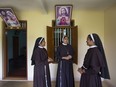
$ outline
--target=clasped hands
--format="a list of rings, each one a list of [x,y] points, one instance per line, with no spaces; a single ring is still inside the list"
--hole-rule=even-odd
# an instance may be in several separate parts
[[[62,57],[62,59],[68,60],[72,58],[72,57],[73,56],[69,55],[65,57]]]
[[[48,58],[48,62],[51,63],[53,62],[53,59],[49,57]]]
[[[81,74],[85,73],[85,69],[79,68],[78,67],[78,72]]]

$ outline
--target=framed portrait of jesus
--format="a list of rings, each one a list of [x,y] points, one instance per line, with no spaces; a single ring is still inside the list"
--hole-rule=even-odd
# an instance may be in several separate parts
[[[71,5],[55,5],[55,14],[56,26],[70,26],[70,24],[72,17],[72,12],[73,6]]]
[[[0,16],[6,24],[8,27],[20,27],[21,26],[14,12],[11,8],[0,8]]]

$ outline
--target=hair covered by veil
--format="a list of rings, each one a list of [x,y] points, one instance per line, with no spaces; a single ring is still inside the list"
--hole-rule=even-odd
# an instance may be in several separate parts
[[[34,65],[35,63],[33,55],[35,50],[41,43],[44,39],[43,37],[40,37],[36,39],[35,44],[33,49],[33,53],[31,59],[32,63],[31,61],[31,65]]]
[[[101,77],[103,77],[105,79],[110,79],[110,77],[107,63],[105,54],[104,50],[100,37],[95,33],[91,34],[88,35],[88,36],[95,44],[95,46],[96,44],[103,57],[103,61],[105,65],[105,67],[101,68]]]

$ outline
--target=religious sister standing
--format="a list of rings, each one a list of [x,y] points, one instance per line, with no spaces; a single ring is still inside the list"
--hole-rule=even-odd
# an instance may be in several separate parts
[[[49,57],[48,59],[48,55],[46,49],[44,48],[45,44],[45,39],[42,37],[40,37],[36,39],[35,45],[33,50],[32,59],[31,57],[32,63],[33,66],[34,64],[34,76],[33,87],[51,87],[51,81],[49,67],[49,62],[52,61]]]
[[[57,53],[58,63],[58,67],[56,81],[56,87],[74,87],[74,81],[73,66],[73,50],[72,46],[68,44],[68,37],[66,36],[64,36],[62,40],[63,42],[57,49]]]
[[[81,73],[80,87],[102,87],[101,77],[105,79],[110,79],[109,71],[108,68],[106,59],[102,43],[98,35],[94,33],[93,34],[89,34],[87,38],[87,42],[86,40],[88,46],[90,47],[87,52],[84,59],[83,66],[77,70]]]

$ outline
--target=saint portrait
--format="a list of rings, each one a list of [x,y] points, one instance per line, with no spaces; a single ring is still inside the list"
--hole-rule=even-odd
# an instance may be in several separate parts
[[[0,8],[0,16],[6,24],[7,26],[12,27],[20,27],[20,24],[16,16],[11,8]]]
[[[55,10],[56,8],[55,12],[56,16],[55,20],[56,18],[56,26],[70,26],[70,22],[72,17],[71,18],[72,14],[72,5],[56,5]]]

